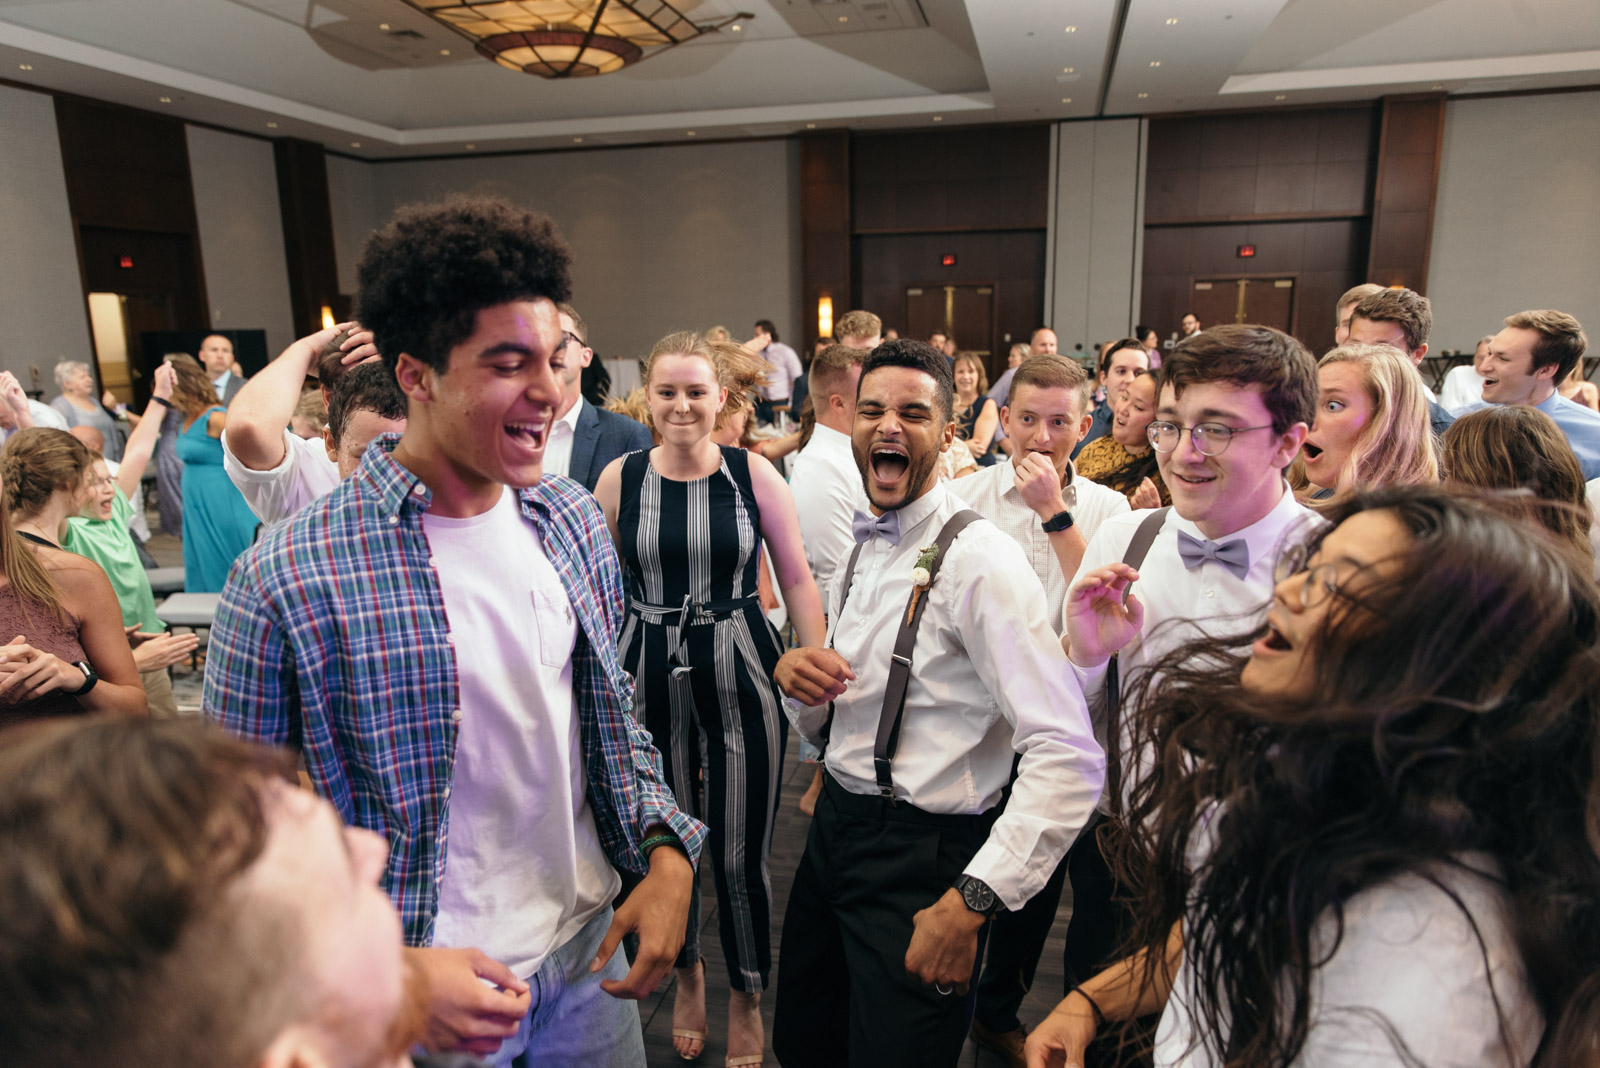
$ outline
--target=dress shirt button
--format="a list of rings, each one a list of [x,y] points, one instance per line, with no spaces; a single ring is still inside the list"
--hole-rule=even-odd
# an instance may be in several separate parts
[[[1214,598],[1214,589],[1210,588],[1206,588],[1204,593],[1207,598]]]
[[[424,485],[418,482],[413,488],[412,493],[418,496],[424,496],[426,493],[426,489]]]
[[[453,721],[460,722],[463,717],[463,713],[461,709],[457,708],[452,711],[451,716]]]
[[[388,524],[392,526],[397,526],[400,522],[400,518],[397,514],[389,517]]]
[[[427,561],[428,566],[435,569],[439,566],[436,557],[430,556]]]
[[[445,634],[445,640],[449,645],[453,646],[456,642],[452,631]]]
[[[445,799],[449,799],[451,792],[452,787],[446,786],[443,791],[442,796]]]

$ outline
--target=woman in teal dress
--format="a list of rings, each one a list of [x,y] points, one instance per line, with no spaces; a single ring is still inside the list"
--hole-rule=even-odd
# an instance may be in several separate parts
[[[224,471],[221,437],[225,423],[225,411],[203,370],[174,361],[178,379],[172,395],[173,406],[184,416],[175,451],[183,463],[182,495],[183,501],[182,530],[186,592],[217,592],[222,589],[235,558],[252,544],[259,521]]]

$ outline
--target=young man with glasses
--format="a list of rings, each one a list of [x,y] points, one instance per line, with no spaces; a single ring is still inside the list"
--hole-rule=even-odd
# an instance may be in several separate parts
[[[1273,328],[1229,324],[1211,328],[1176,347],[1164,362],[1157,417],[1147,430],[1173,503],[1163,511],[1144,510],[1106,520],[1088,546],[1066,603],[1069,657],[1078,674],[1108,760],[1108,787],[1099,807],[1103,818],[1120,811],[1125,799],[1112,793],[1130,778],[1129,724],[1139,710],[1123,702],[1119,714],[1108,716],[1108,663],[1115,654],[1123,693],[1132,693],[1137,672],[1196,635],[1245,632],[1269,603],[1280,556],[1316,522],[1315,515],[1296,501],[1283,476],[1305,438],[1317,397],[1316,360],[1300,342]],[[1121,940],[1125,919],[1112,902],[1113,882],[1094,834],[1083,834],[1068,861],[1075,905],[1066,940],[1065,967],[1068,988],[1095,975]],[[1097,625],[1090,604],[1128,595],[1114,626]],[[1110,583],[1097,571],[1126,561],[1134,564],[1135,585],[1124,576]],[[1130,560],[1130,548],[1146,523],[1147,547],[1142,560]],[[1098,1063],[1093,1048],[1086,1068]]]
[[[611,461],[630,452],[650,448],[653,444],[650,430],[633,419],[590,404],[582,395],[582,375],[593,359],[593,350],[586,345],[587,329],[582,318],[570,303],[557,304],[566,364],[562,372],[563,398],[552,425],[543,467],[545,473],[565,475],[579,482],[592,493],[600,474]]]

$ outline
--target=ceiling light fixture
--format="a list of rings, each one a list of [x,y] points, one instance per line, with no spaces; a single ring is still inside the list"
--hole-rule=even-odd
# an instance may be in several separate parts
[[[449,56],[451,53],[449,49],[441,49],[439,53],[442,56]]]
[[[358,141],[350,142],[350,146],[353,148],[361,148],[362,143]]]
[[[34,69],[31,64],[24,63],[19,65],[19,69],[25,71],[30,71]]]
[[[816,124],[814,123],[806,123],[806,129],[816,129]]]
[[[1145,99],[1149,96],[1148,92],[1139,92],[1137,95],[1138,99]]]
[[[172,103],[172,98],[169,96],[162,96],[158,98],[159,102],[167,104]]]
[[[469,143],[464,146],[467,151],[475,150],[476,145],[472,143]]]
[[[1072,103],[1072,98],[1062,98],[1061,102],[1064,104],[1068,104]]]
[[[742,32],[743,26],[737,23],[730,26],[729,28],[731,32]]]
[[[391,25],[388,23],[380,23],[378,28],[383,31],[387,32],[391,30]]]
[[[1176,25],[1180,20],[1176,17],[1170,17],[1165,20],[1167,26]]]
[[[695,129],[686,131],[686,136],[691,137],[697,136]]]
[[[278,127],[278,123],[274,121],[270,121],[266,123],[266,127],[274,129]]]
[[[1161,66],[1161,61],[1157,60],[1154,60],[1149,62],[1152,68],[1157,68]]]
[[[841,15],[837,17],[837,21],[843,23],[849,21],[849,16],[845,15]]]
[[[932,117],[932,121],[937,122],[943,122],[943,116],[936,115]]]
[[[1288,98],[1287,97],[1286,94],[1277,94],[1274,99],[1278,101],[1282,101]]]
[[[1077,27],[1074,25],[1070,25],[1065,27],[1064,32],[1069,34],[1077,32]]]
[[[743,11],[706,24],[692,21],[665,0],[405,0],[412,7],[470,40],[479,54],[507,68],[552,79],[592,76],[616,71],[677,45],[755,16]]]
[[[1063,68],[1063,73],[1073,73],[1076,68],[1068,66]]]
[[[1445,86],[1442,84],[1434,84],[1431,88],[1435,91],[1445,90]]]

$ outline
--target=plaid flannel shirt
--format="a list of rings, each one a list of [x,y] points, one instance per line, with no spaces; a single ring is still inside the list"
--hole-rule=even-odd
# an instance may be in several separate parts
[[[236,735],[303,751],[312,782],[346,822],[383,834],[391,845],[383,886],[400,909],[408,945],[430,945],[446,857],[450,792],[460,716],[457,671],[440,588],[422,524],[432,493],[390,454],[399,437],[387,434],[371,444],[357,472],[328,495],[268,532],[234,564],[211,631],[203,701],[205,714]],[[523,516],[536,530],[580,620],[572,675],[588,794],[602,848],[617,868],[643,874],[647,863],[639,848],[647,826],[669,826],[697,862],[706,829],[676,806],[649,734],[631,718],[633,681],[621,666],[615,641],[625,613],[620,565],[597,503],[576,481],[549,475],[521,495]]]

